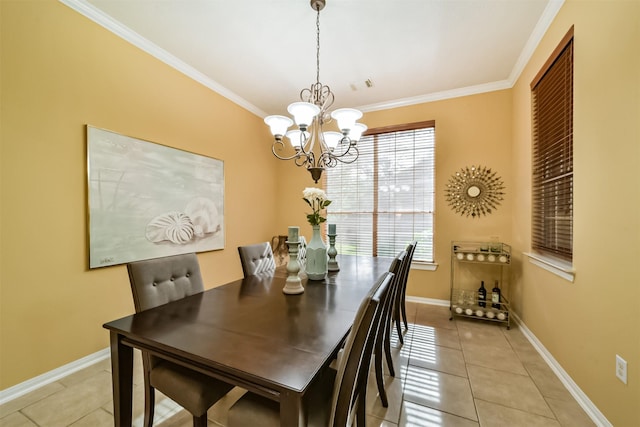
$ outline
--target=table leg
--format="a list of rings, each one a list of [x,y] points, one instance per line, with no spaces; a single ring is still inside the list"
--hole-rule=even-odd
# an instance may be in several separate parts
[[[302,397],[298,394],[287,392],[281,394],[280,399],[280,412],[281,426],[286,427],[303,427],[307,425],[307,415],[305,406],[302,402]]]
[[[133,358],[133,348],[122,344],[122,336],[111,330],[110,335],[111,364],[112,370],[113,400],[114,410],[114,423],[115,427],[131,427],[132,421]]]

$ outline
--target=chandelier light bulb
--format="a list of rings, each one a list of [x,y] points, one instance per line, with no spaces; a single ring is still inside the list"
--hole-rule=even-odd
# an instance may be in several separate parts
[[[288,128],[294,123],[290,118],[284,116],[278,115],[273,115],[271,116],[265,117],[264,121],[270,128],[272,135],[277,138],[281,138],[286,133]]]
[[[297,150],[301,149],[303,147],[304,143],[310,136],[309,132],[303,132],[299,130],[292,130],[287,132],[285,136],[288,138],[292,146]]]
[[[296,124],[302,131],[306,130],[313,121],[314,117],[317,116],[320,111],[319,107],[311,103],[307,102],[294,102],[288,106],[288,112],[294,116],[294,120]]]
[[[356,109],[350,108],[342,108],[336,110],[331,113],[331,117],[336,120],[337,120],[339,129],[343,132],[344,135],[348,134],[355,124],[356,120],[362,117],[362,112]]]
[[[349,138],[350,138],[353,144],[358,143],[362,135],[368,128],[365,124],[359,123],[355,123],[351,129],[349,134]]]
[[[328,148],[332,150],[336,147],[343,137],[343,136],[344,135],[339,132],[331,131],[327,131],[329,132],[323,132],[323,135],[324,141]]]

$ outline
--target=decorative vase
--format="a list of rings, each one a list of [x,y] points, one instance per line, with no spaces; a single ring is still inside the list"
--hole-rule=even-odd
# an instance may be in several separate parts
[[[307,276],[311,280],[321,280],[325,279],[327,273],[328,265],[327,248],[320,235],[320,225],[314,225],[312,238],[308,243],[306,249],[306,264],[305,268]]]
[[[287,235],[280,235],[278,236],[274,236],[272,239],[271,245],[276,265],[277,266],[287,265],[289,258],[289,250],[287,246]]]

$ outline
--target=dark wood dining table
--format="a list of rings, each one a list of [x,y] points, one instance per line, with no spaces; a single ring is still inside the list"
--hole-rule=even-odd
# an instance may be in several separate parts
[[[359,304],[381,275],[389,269],[392,259],[384,258],[338,255],[340,271],[330,272],[324,281],[310,281],[301,275],[305,292],[297,295],[287,295],[282,292],[287,275],[284,265],[272,273],[244,278],[174,302],[106,323],[104,327],[110,331],[110,338],[115,426],[132,426],[133,348],[140,349],[279,402],[281,426],[305,426],[307,417],[303,398],[312,383],[329,365],[349,331]]]

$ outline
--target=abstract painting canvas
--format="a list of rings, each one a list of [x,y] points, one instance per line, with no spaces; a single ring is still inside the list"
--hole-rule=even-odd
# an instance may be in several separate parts
[[[127,136],[87,125],[88,181],[90,268],[95,268],[184,253],[224,249],[224,168],[223,161]]]

